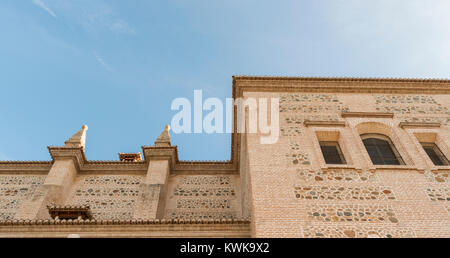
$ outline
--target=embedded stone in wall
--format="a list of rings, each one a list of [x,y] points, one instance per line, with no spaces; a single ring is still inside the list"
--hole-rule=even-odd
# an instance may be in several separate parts
[[[414,116],[404,116],[401,118],[401,122],[417,122],[422,123],[420,122],[431,123],[445,123],[447,119],[439,117],[421,117],[416,115]]]
[[[236,194],[234,189],[230,187],[226,188],[189,188],[184,188],[178,187],[180,188],[176,188],[174,192],[174,196],[179,196],[206,197],[228,197],[233,196],[233,198]]]
[[[89,187],[87,188],[81,189],[77,189],[75,193],[75,196],[80,197],[114,197],[127,196],[134,197],[138,196],[140,190],[136,189],[131,189],[124,187],[112,188],[100,189],[96,187]]]
[[[166,217],[170,218],[187,219],[200,219],[202,218],[217,219],[237,218],[237,206],[239,203],[235,186],[236,182],[234,182],[233,177],[224,175],[217,176],[209,175],[196,175],[194,176],[176,176],[173,180],[173,185],[171,188],[171,193],[168,197],[166,205]]]
[[[301,130],[299,126],[281,126],[280,128],[280,132],[281,136],[301,136],[302,134]]]
[[[292,94],[282,94],[280,100],[280,112],[282,113],[287,112],[291,113],[295,112],[304,113],[335,113],[343,111],[348,111],[348,107],[338,100],[337,96],[333,94],[298,94],[294,93]]]
[[[290,143],[289,145],[290,149],[290,153],[286,154],[286,157],[289,159],[290,165],[310,165],[309,157],[308,154],[302,151],[301,150],[300,144],[296,143]]]
[[[226,199],[221,200],[201,199],[180,199],[178,200],[177,201],[177,208],[184,209],[229,209],[231,208],[230,203],[230,201]]]
[[[134,209],[136,205],[136,201],[139,195],[139,185],[144,176],[132,176],[128,175],[124,176],[100,175],[95,176],[84,176],[79,179],[69,199],[69,204],[82,205],[88,205],[92,212],[94,219],[131,219],[134,213]]]
[[[447,107],[441,106],[398,106],[388,105],[384,105],[382,106],[376,107],[376,110],[380,112],[389,112],[399,114],[428,114],[426,115],[435,114],[450,114],[450,112]]]
[[[235,213],[231,212],[181,212],[174,210],[172,210],[168,212],[170,220],[171,219],[190,219],[194,220],[199,219],[234,219],[236,218]]]
[[[424,174],[430,182],[449,183],[450,183],[450,171],[442,171],[436,172],[438,171],[429,172],[431,171],[426,171]]]
[[[184,185],[230,185],[231,180],[229,176],[189,176],[187,177],[183,177],[180,183]]]
[[[331,226],[305,226],[303,229],[303,233],[305,238],[410,238],[415,237],[415,233],[411,229],[407,228],[380,226]]]
[[[450,201],[450,188],[429,188],[425,190],[427,191],[426,192],[430,199],[430,200],[435,201]]]
[[[365,170],[361,171],[345,169],[337,169],[315,170],[301,169],[297,169],[296,172],[297,177],[299,180],[299,182],[326,182],[330,181],[331,182],[375,182],[376,178],[375,174]]]
[[[295,197],[299,199],[312,200],[396,200],[394,195],[389,187],[354,187],[332,186],[296,186],[294,191]]]
[[[310,94],[304,93],[306,94],[292,93],[287,93],[285,94],[281,94],[280,99],[280,103],[299,102],[305,102],[316,103],[320,102],[325,103],[337,103],[342,104],[338,99],[336,94]]]
[[[426,95],[389,95],[383,94],[385,95],[374,95],[375,101],[376,99],[376,104],[382,103],[397,104],[438,104],[433,97],[434,96]]]
[[[309,205],[307,214],[309,219],[314,221],[327,222],[375,222],[398,223],[398,219],[391,206],[385,205]]]
[[[39,186],[42,185],[45,179],[45,176],[31,176],[26,175],[22,176],[0,175],[0,186],[2,186],[0,189],[0,220],[10,220],[14,219],[15,214],[20,207],[23,201],[31,197]]]

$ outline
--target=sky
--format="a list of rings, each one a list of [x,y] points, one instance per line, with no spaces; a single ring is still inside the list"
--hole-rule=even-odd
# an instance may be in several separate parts
[[[223,100],[232,94],[232,75],[314,76],[327,77],[391,77],[414,78],[450,78],[450,0],[313,0],[309,1],[223,0],[132,0],[0,0],[0,160],[51,160],[46,146],[63,146],[65,141],[80,129],[83,124],[87,124],[86,156],[90,160],[118,160],[118,152],[139,152],[142,145],[152,145],[163,129],[177,112],[170,108],[173,99],[183,97],[193,100],[193,89],[202,89],[204,98],[215,97]],[[230,134],[172,134],[172,145],[178,145],[180,160],[225,160],[230,159]]]

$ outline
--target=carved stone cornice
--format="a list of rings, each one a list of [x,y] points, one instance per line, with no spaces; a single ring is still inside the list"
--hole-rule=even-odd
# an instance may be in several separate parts
[[[51,161],[0,161],[0,173],[31,173],[46,174],[51,169],[52,163]]]
[[[162,147],[150,146],[142,146],[142,147],[144,158],[147,162],[153,160],[169,160],[169,164],[171,164],[171,168],[173,168],[178,160],[178,155],[177,146],[166,146]]]
[[[80,237],[177,237],[181,238],[192,237],[251,237],[250,221],[246,219],[214,220],[181,220],[173,219],[164,220],[155,219],[153,220],[40,220],[0,221],[0,237],[67,237],[72,234],[76,234]]]
[[[48,149],[51,156],[53,160],[54,161],[58,159],[64,159],[71,158],[73,159],[78,171],[80,171],[86,161],[85,153],[84,152],[83,147],[60,147],[48,146]]]
[[[233,89],[235,92],[234,97],[240,97],[244,91],[255,92],[325,92],[348,93],[398,93],[439,94],[448,94],[450,91],[450,80],[446,79],[408,79],[386,78],[344,78],[308,77],[285,77],[263,76],[233,76]]]
[[[63,219],[57,220],[52,219],[50,220],[0,220],[0,226],[11,225],[120,225],[143,224],[195,224],[193,225],[202,224],[249,224],[251,220],[245,219],[204,219],[194,220],[172,219],[159,219],[141,220],[137,219],[129,220],[98,220],[92,219],[82,220],[84,219],[68,220]]]

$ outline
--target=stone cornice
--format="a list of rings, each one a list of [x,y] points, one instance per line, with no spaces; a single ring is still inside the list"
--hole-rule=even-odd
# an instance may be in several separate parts
[[[450,80],[430,79],[405,79],[383,78],[332,78],[310,77],[282,77],[260,76],[233,76],[233,97],[241,97],[244,91],[255,92],[325,92],[348,93],[402,93],[435,94],[450,94]]]
[[[5,237],[9,238],[14,237],[60,237],[64,238],[75,234],[81,238],[86,237],[175,237],[179,238],[194,237],[244,237],[246,238],[251,237],[250,220],[235,220],[125,220],[121,221],[117,220],[103,220],[99,221],[93,220],[48,220],[26,221],[0,221],[0,238]]]
[[[86,159],[83,147],[60,147],[48,146],[48,149],[53,161],[63,158],[72,158],[74,161],[78,171],[80,171],[85,163],[86,163],[87,159]]]
[[[17,225],[120,225],[143,224],[191,224],[195,225],[200,224],[249,224],[251,220],[245,219],[209,219],[191,220],[169,219],[163,219],[141,220],[97,220],[93,219],[89,220],[56,220],[52,219],[50,220],[0,220],[0,226]]]

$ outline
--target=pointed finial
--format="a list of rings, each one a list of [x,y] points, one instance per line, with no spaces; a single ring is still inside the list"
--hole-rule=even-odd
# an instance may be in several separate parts
[[[155,142],[155,146],[160,147],[164,147],[171,146],[170,141],[170,135],[169,133],[170,129],[170,125],[166,125],[164,130],[160,135]]]
[[[88,126],[87,125],[83,125],[80,131],[79,131],[72,136],[69,140],[65,141],[65,147],[82,147],[84,151],[85,146],[86,136],[86,131],[88,130]]]

